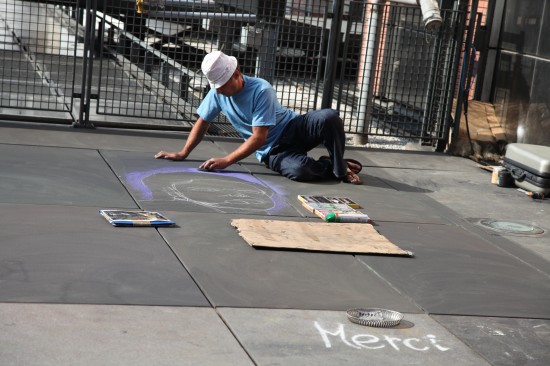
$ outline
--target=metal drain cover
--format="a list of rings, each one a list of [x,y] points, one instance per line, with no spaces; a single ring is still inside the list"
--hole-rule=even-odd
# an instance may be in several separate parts
[[[544,233],[544,230],[532,224],[510,221],[506,221],[487,219],[479,219],[478,224],[482,226],[498,232],[503,233],[525,235],[539,235]]]

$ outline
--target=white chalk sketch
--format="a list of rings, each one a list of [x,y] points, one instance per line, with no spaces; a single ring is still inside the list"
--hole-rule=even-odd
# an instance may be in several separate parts
[[[272,192],[267,189],[263,190],[260,185],[245,182],[233,181],[230,182],[218,179],[214,179],[192,178],[193,179],[181,180],[172,183],[163,189],[174,201],[184,201],[209,208],[218,212],[223,213],[230,211],[240,210],[248,212],[264,212],[272,209],[276,206],[272,198]]]
[[[315,320],[314,325],[322,339],[326,348],[332,348],[334,344],[343,344],[351,348],[358,349],[378,350],[379,349],[391,349],[398,351],[405,349],[421,352],[427,352],[431,350],[436,350],[442,352],[450,351],[450,348],[441,345],[435,335],[429,334],[419,337],[403,338],[387,335],[377,335],[366,333],[362,333],[351,336],[346,335],[344,323],[337,323],[336,329],[328,330]]]

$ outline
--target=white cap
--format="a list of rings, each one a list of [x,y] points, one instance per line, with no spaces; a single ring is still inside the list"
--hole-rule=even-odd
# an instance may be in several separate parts
[[[228,56],[220,51],[213,51],[205,56],[201,66],[202,71],[210,83],[211,88],[216,89],[221,87],[229,81],[237,67],[237,59],[232,56]]]

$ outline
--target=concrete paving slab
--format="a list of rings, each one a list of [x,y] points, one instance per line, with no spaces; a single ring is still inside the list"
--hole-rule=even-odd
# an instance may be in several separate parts
[[[113,306],[32,304],[0,304],[0,358],[3,365],[55,365],[59,366],[92,365],[148,365],[254,365],[213,309],[176,307]]]
[[[460,217],[469,218],[481,217],[486,218],[495,218],[511,220],[536,220],[542,225],[550,228],[550,200],[534,200],[513,188],[503,188],[490,183],[491,174],[482,170],[458,171],[425,170],[420,174],[411,174],[409,170],[371,168],[371,172],[391,184],[391,180],[401,182],[410,186],[424,189],[426,194],[438,202],[460,213]],[[509,208],[523,205],[526,211],[518,212]],[[473,200],[486,203],[480,206],[471,204]]]
[[[265,166],[265,164],[258,162],[254,155],[252,155],[241,161],[241,164],[253,174],[260,179],[267,176],[272,184],[275,182],[280,175]],[[366,168],[358,175],[360,175],[365,185],[372,187],[386,188],[393,188],[373,175],[368,176],[366,174]],[[223,139],[214,139],[214,143],[217,145],[227,153],[228,153],[234,150],[240,145],[239,141]],[[311,187],[323,187],[323,188],[332,186],[341,187],[339,181],[328,181],[324,182],[315,182],[301,183],[304,185]],[[345,156],[357,159],[366,166],[369,164],[374,165],[363,155],[359,155],[359,153],[353,151],[349,153],[347,151]],[[307,154],[317,160],[321,155],[327,155],[327,151],[323,146],[313,149]],[[281,184],[284,186],[288,185],[288,180],[282,177],[282,181],[287,184]]]
[[[491,243],[496,247],[510,255],[515,257],[549,277],[550,277],[550,257],[545,256],[546,253],[550,254],[550,249],[547,244],[550,235],[548,231],[538,235],[507,234],[488,229],[480,223],[479,219],[470,218],[462,221],[459,225],[475,235],[480,235],[485,240]],[[514,221],[514,224],[524,225],[533,229],[533,221]]]
[[[0,108],[0,110],[6,119],[24,120],[27,121],[41,122],[45,120],[51,120],[57,123],[63,123],[70,124],[73,122],[73,118],[70,113],[66,112],[56,111],[32,110],[5,106],[5,107]]]
[[[89,150],[0,144],[0,202],[9,203],[49,204],[91,206],[106,206],[124,208],[137,208],[135,203],[97,151]]]
[[[437,225],[384,222],[379,224],[378,230],[391,241],[403,248],[415,252],[415,258],[411,260],[399,258],[357,256],[365,263],[403,293],[411,297],[429,313],[442,314],[536,318],[550,319],[550,277],[522,260],[517,255],[512,255],[479,236],[474,235],[460,227],[448,225]]]
[[[0,121],[0,143],[11,144],[48,146],[112,150],[137,151],[149,152],[151,157],[160,150],[175,151],[180,151],[185,142],[185,135],[181,132],[132,130],[111,128],[97,128],[93,129],[77,128],[67,125],[61,125],[41,123],[33,123]],[[208,144],[212,145],[210,141],[206,141],[200,147],[207,149]]]
[[[550,200],[533,200],[523,193],[514,188],[502,188],[490,183],[491,174],[477,167],[475,162],[465,159],[457,160],[461,170],[454,172],[442,170],[431,170],[413,171],[406,169],[370,168],[370,171],[395,188],[401,190],[395,182],[400,182],[407,186],[425,190],[425,196],[434,201],[429,206],[439,206],[438,211],[447,219],[459,225],[464,225],[464,221],[474,222],[475,220],[484,219],[530,223],[545,230],[546,234],[538,237],[532,237],[524,235],[500,235],[526,249],[536,252],[536,254],[550,263],[550,246],[546,245],[550,231]],[[407,161],[409,155],[404,154],[402,160]],[[442,213],[447,210],[447,214]]]
[[[239,341],[246,349],[257,365],[379,365],[437,365],[450,364],[480,366],[489,364],[439,324],[426,315],[406,314],[401,326],[394,328],[377,328],[358,325],[348,321],[345,312],[259,309],[245,309],[219,308],[219,312]]]
[[[337,184],[299,184],[278,176],[251,157],[230,169],[253,174],[286,202],[295,204],[295,195],[313,191],[325,194],[351,189],[345,193],[359,201],[367,197],[380,206],[379,213],[390,203],[386,222],[377,218],[377,226],[386,237],[413,239],[417,258],[393,258],[415,262],[391,262],[392,258],[377,257],[348,260],[352,256],[282,251],[259,251],[249,247],[230,226],[231,217],[261,218],[262,215],[178,213],[159,206],[163,213],[177,220],[179,227],[161,229],[162,239],[151,235],[150,227],[139,234],[130,227],[131,237],[109,225],[97,212],[96,199],[79,179],[79,193],[89,198],[95,224],[84,223],[86,207],[53,206],[38,195],[26,204],[0,204],[0,212],[16,212],[14,218],[0,223],[0,286],[9,284],[9,293],[21,298],[0,301],[88,302],[93,303],[140,303],[145,297],[148,305],[193,298],[180,287],[182,263],[151,250],[167,240],[193,276],[213,305],[248,307],[310,309],[344,310],[350,307],[378,306],[405,312],[409,323],[421,324],[409,314],[444,308],[456,310],[458,315],[435,317],[470,348],[465,357],[452,355],[451,362],[458,364],[484,364],[469,359],[475,353],[495,364],[520,364],[525,360],[549,362],[540,356],[548,347],[543,330],[548,318],[536,323],[532,319],[549,308],[547,295],[548,263],[543,252],[547,236],[536,237],[512,236],[491,233],[468,221],[480,212],[501,213],[500,218],[533,217],[533,221],[546,228],[548,200],[537,203],[523,198],[516,190],[481,186],[489,183],[490,174],[476,167],[472,161],[429,153],[351,149],[345,154],[364,163],[362,175],[367,184],[361,188]],[[186,139],[182,133],[107,129],[86,130],[48,124],[4,123],[0,124],[0,143],[11,145],[74,147],[92,150],[137,152],[136,167],[144,161],[159,163],[151,157],[159,150],[180,150]],[[379,334],[376,342],[365,332],[352,333],[344,316],[342,332],[337,323],[324,325],[333,352],[338,346],[356,352],[365,351],[374,364],[392,364],[394,358],[400,364],[431,364],[413,355],[409,362],[402,350],[425,354],[448,347],[454,342],[441,341],[437,327],[404,339],[401,335]],[[306,365],[310,357],[317,365],[335,357],[317,357],[319,347],[300,347],[300,340],[281,344],[279,334],[300,335],[302,330],[280,326],[283,330],[255,337],[266,352],[246,349],[257,360],[285,364],[284,353]],[[407,214],[437,221],[437,225],[409,224],[391,220],[407,218],[397,214],[408,199],[414,201],[421,209]],[[225,154],[217,139],[207,138],[191,156],[191,163],[199,163],[216,153]],[[507,337],[481,339],[472,326],[485,326],[489,331],[517,328],[521,335],[508,329]],[[88,341],[79,348],[124,362],[101,344]],[[36,337],[29,326],[33,342],[18,346],[18,358],[24,351],[33,356],[36,342],[50,342],[47,336]],[[528,319],[465,317],[459,315],[480,313],[502,316],[520,311]],[[190,350],[191,364],[205,364],[200,348]],[[65,328],[59,333],[82,336],[82,328],[68,315],[77,330]],[[137,337],[121,347],[134,350],[144,337]],[[61,169],[60,178],[72,182],[71,169]],[[272,318],[272,322],[257,329],[272,329],[283,322]],[[314,328],[323,352],[327,350],[325,338]],[[361,354],[348,363],[363,364],[366,357]],[[89,159],[85,158],[74,162],[81,171]],[[297,212],[280,219],[298,220],[301,212]],[[32,164],[37,154],[29,154],[28,159],[18,162]],[[52,345],[45,354],[58,351],[63,346]],[[395,352],[395,345],[400,349],[398,357],[388,356],[387,351]],[[496,302],[503,315],[488,308]],[[436,355],[433,364],[449,362]],[[44,334],[55,336],[58,330],[49,328]],[[347,353],[333,364],[345,364]],[[43,242],[56,242],[53,252]],[[106,163],[108,174],[122,187]],[[442,238],[440,247],[434,244],[433,237]],[[247,336],[252,345],[255,340],[252,330]],[[44,313],[44,319],[63,319]],[[456,230],[464,230],[470,236],[457,235]],[[173,322],[157,320],[166,328]],[[11,167],[4,159],[2,172]],[[201,306],[209,306],[203,293]],[[424,230],[426,226],[441,228],[434,231]],[[10,339],[9,332],[0,329],[5,338]],[[378,351],[386,352],[382,356],[369,354]],[[31,170],[42,168],[46,159]],[[74,359],[72,348],[65,355]],[[230,356],[229,364],[240,364]],[[60,188],[59,194],[73,194]],[[224,364],[218,358],[210,364]],[[473,300],[469,305],[460,296]],[[391,223],[400,228],[388,230]],[[188,324],[174,323],[181,329]],[[323,149],[315,149],[314,154],[321,154]],[[172,259],[179,265],[175,272]],[[480,189],[484,193],[472,199]],[[44,276],[42,284],[34,280]],[[142,326],[152,328],[147,320]],[[495,206],[493,199],[503,200]],[[10,304],[18,307],[32,304]],[[195,342],[203,336],[195,334]],[[178,294],[167,293],[175,288]],[[140,316],[132,317],[137,324]],[[34,281],[29,284],[28,273]],[[17,266],[25,262],[31,266]]]
[[[66,206],[0,204],[2,215],[0,226],[0,301],[15,302],[168,305],[209,306],[209,304],[186,271],[154,228],[125,227],[113,227],[99,214],[97,208],[85,208]]]
[[[460,157],[452,156],[442,153],[427,151],[392,150],[384,149],[373,149],[351,148],[346,151],[346,155],[367,158],[372,164],[372,166],[389,168],[410,169],[418,170],[457,171],[469,171],[477,164],[470,160]]]
[[[533,366],[545,366],[550,364],[550,321],[537,319],[523,319],[447,316],[434,316],[432,317],[446,328],[475,352],[481,355],[493,365],[506,366],[528,365]]]
[[[102,153],[110,165],[143,208],[153,210],[168,210],[184,212],[204,212],[273,215],[299,216],[298,212],[291,206],[274,190],[257,179],[237,164],[228,169],[214,172],[204,172],[197,169],[201,162],[188,160],[179,162],[157,159],[151,159],[143,153],[106,151]],[[200,156],[205,156],[204,151],[200,151]]]
[[[406,192],[401,192],[383,183],[377,178],[371,178],[368,174],[361,177],[367,182],[359,186],[338,182],[317,182],[313,183],[293,182],[279,175],[261,175],[254,173],[256,177],[267,185],[283,187],[281,194],[287,198],[288,202],[298,209],[302,215],[313,216],[301,207],[301,203],[296,199],[297,195],[310,195],[343,196],[351,198],[362,206],[361,211],[369,215],[374,222],[383,221],[406,222],[445,224],[450,222],[442,216],[431,206],[422,201],[422,194],[417,195]],[[247,163],[242,166],[248,167]]]
[[[414,198],[418,197],[409,194],[427,192],[427,190],[393,180],[388,176],[381,179],[367,167],[375,165],[368,159],[368,153],[354,149],[346,151],[346,156],[363,162],[364,168],[360,175],[364,183],[361,187],[335,181],[319,182],[292,182],[267,168],[253,157],[249,157],[242,162],[242,166],[267,185],[279,187],[288,201],[292,205],[303,215],[307,217],[315,217],[311,213],[302,208],[301,204],[295,199],[298,194],[346,196],[355,200],[363,206],[364,210],[373,220],[445,224],[450,223],[431,207]],[[224,151],[229,152],[233,150],[238,146],[240,142],[223,140],[215,140],[215,144],[219,145]],[[319,147],[312,150],[309,155],[315,158],[327,153],[323,147]]]
[[[360,306],[389,307],[408,312],[418,312],[419,308],[398,293],[374,272],[370,270],[351,255],[278,250],[268,250],[256,249],[247,244],[230,224],[232,218],[267,218],[255,216],[185,213],[168,212],[169,216],[181,226],[175,229],[161,228],[160,232],[183,263],[214,306],[313,309],[341,310]]]

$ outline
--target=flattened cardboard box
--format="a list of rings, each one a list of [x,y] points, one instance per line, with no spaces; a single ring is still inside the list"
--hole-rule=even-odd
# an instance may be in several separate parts
[[[240,236],[250,245],[254,247],[285,249],[299,249],[303,250],[352,253],[409,256],[414,255],[409,251],[401,249],[375,230],[371,224],[345,223],[303,222],[250,219],[234,219],[231,223],[237,230]]]

